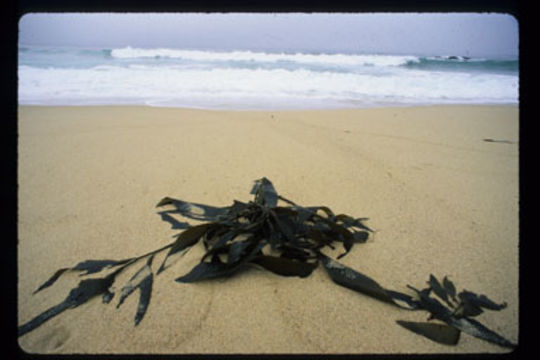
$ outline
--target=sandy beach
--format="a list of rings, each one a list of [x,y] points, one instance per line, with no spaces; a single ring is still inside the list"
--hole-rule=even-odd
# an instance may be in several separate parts
[[[233,200],[249,201],[252,182],[264,176],[271,180],[279,193],[301,205],[325,205],[337,212],[370,219],[366,223],[376,231],[367,243],[357,245],[341,262],[371,277],[387,288],[409,293],[407,284],[423,289],[431,273],[440,278],[448,275],[459,290],[468,289],[509,305],[500,312],[488,310],[477,319],[514,343],[518,342],[519,150],[519,106],[439,106],[303,111],[225,111],[121,106],[59,107],[20,106],[18,117],[18,318],[19,326],[61,301],[79,280],[74,273],[64,276],[50,288],[31,294],[56,271],[88,259],[123,259],[145,253],[170,243],[177,232],[157,214],[156,204],[165,196],[217,206],[229,206]],[[209,353],[320,353],[345,354],[382,353],[497,353],[509,350],[462,333],[458,346],[443,346],[399,327],[395,320],[426,321],[428,313],[401,310],[334,284],[320,266],[307,278],[283,277],[256,269],[240,273],[234,277],[183,285],[173,280],[189,271],[200,259],[205,250],[198,244],[166,271],[155,277],[151,301],[145,317],[137,327],[132,324],[139,296],[132,296],[118,309],[115,300],[106,306],[99,297],[57,316],[19,339],[20,348],[29,353],[153,353],[176,354]]]

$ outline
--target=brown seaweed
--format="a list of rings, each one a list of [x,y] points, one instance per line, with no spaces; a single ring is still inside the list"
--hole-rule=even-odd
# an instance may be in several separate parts
[[[58,315],[65,310],[79,306],[98,295],[102,295],[102,302],[106,304],[110,303],[114,295],[110,288],[115,280],[116,276],[141,259],[147,258],[146,268],[150,266],[153,255],[166,249],[172,246],[172,244],[163,247],[146,254],[136,257],[117,261],[113,260],[89,260],[79,263],[71,268],[63,268],[55,272],[53,276],[35,290],[34,294],[54,284],[59,277],[68,272],[80,272],[79,276],[84,276],[102,271],[106,269],[117,267],[114,271],[100,278],[94,278],[81,280],[76,288],[72,289],[64,301],[46,310],[18,328],[18,336],[21,336],[33,330],[53,317]],[[140,287],[141,291],[141,296],[135,320],[136,326],[144,315],[149,302],[151,289],[151,278],[146,280],[146,284],[136,284],[135,287]],[[123,298],[127,297],[129,286],[133,286],[133,280],[137,273],[123,289]]]
[[[108,276],[107,277],[94,279],[86,279],[81,281],[76,288],[72,289],[64,301],[50,308],[28,322],[18,328],[18,335],[21,336],[30,331],[36,328],[46,321],[66,310],[70,308],[74,308],[82,304],[97,295],[106,293],[112,284],[114,277]]]
[[[198,263],[187,273],[175,279],[180,283],[190,283],[231,276],[240,271],[255,267],[283,276],[308,277],[321,262],[331,280],[339,285],[402,309],[429,311],[432,318],[440,320],[445,324],[397,322],[405,328],[444,344],[457,344],[461,331],[502,346],[515,346],[508,341],[471,318],[482,313],[483,309],[502,310],[507,304],[497,304],[486,297],[465,290],[457,294],[453,283],[446,276],[441,284],[432,274],[427,289],[417,290],[408,286],[416,292],[416,297],[400,292],[384,288],[373,279],[332,259],[324,253],[324,249],[334,249],[339,242],[344,250],[336,259],[346,256],[356,244],[366,243],[373,230],[364,224],[367,218],[357,218],[344,214],[336,214],[326,206],[301,206],[278,194],[273,185],[267,178],[256,180],[252,189],[253,200],[248,202],[234,201],[231,206],[217,207],[165,197],[157,204],[157,208],[170,207],[157,213],[175,229],[182,230],[172,243],[146,254],[122,260],[87,260],[72,267],[59,269],[33,293],[38,292],[54,284],[58,278],[69,272],[78,272],[80,276],[110,271],[102,277],[82,280],[63,302],[51,308],[19,327],[19,337],[67,309],[78,306],[98,295],[102,296],[103,303],[110,303],[115,295],[112,287],[117,275],[146,258],[146,262],[121,289],[117,307],[121,306],[127,297],[139,289],[139,302],[135,316],[135,326],[141,322],[150,303],[154,274],[151,265],[155,254],[168,250],[155,275],[167,270],[178,255],[184,254],[195,244],[202,243],[206,251]],[[448,306],[429,296],[432,292]],[[193,226],[189,220],[204,222]],[[175,216],[182,217],[189,221],[180,221]]]
[[[134,274],[127,284],[122,288],[120,298],[116,308],[121,306],[126,298],[133,293],[136,289],[140,289],[140,296],[136,314],[135,317],[135,325],[137,325],[142,319],[146,312],[150,299],[153,281],[153,274],[151,269],[151,265],[154,255],[151,255],[147,260],[146,264]]]
[[[447,345],[456,345],[458,342],[460,337],[461,331],[452,326],[444,324],[433,323],[419,322],[413,322],[398,320],[397,323],[405,328],[418,334],[426,337],[436,342]]]
[[[327,272],[335,283],[350,289],[364,294],[404,309],[415,310],[420,309],[420,303],[408,295],[395,291],[385,289],[374,280],[365,275],[358,272],[326,256],[321,255],[322,262]]]
[[[419,290],[409,285],[407,286],[417,293],[420,307],[430,313],[430,317],[428,320],[436,319],[441,321],[456,329],[467,333],[473,336],[496,344],[505,347],[512,348],[517,346],[471,317],[479,316],[485,309],[498,311],[507,307],[506,303],[497,304],[486,296],[477,294],[466,290],[461,291],[456,298],[454,285],[446,276],[443,280],[442,286],[435,276],[431,275],[426,289]],[[433,339],[434,334],[427,334],[427,327],[423,327],[424,335]],[[443,305],[437,298],[431,296],[432,291],[439,299],[444,301],[448,306]]]
[[[488,138],[482,140],[486,142],[499,143],[514,144],[517,142],[506,140],[500,140]]]

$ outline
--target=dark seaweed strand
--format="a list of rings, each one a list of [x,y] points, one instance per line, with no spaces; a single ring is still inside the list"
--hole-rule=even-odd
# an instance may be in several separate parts
[[[410,296],[406,294],[386,289],[374,280],[367,276],[328,257],[321,253],[320,259],[332,281],[339,285],[379,300],[396,306],[403,309],[412,310],[417,310],[422,309],[421,303],[415,300]]]
[[[134,321],[136,327],[143,318],[149,305],[153,282],[153,274],[151,266],[154,255],[151,255],[147,260],[146,264],[136,272],[122,289],[119,301],[117,305],[117,308],[121,306],[126,298],[130,296],[137,288],[140,292],[139,301]],[[140,274],[145,271],[149,272],[142,280],[136,281]]]
[[[70,304],[64,301],[48,309],[26,323],[18,327],[18,336],[22,336],[38,327],[45,322],[55,316],[59,314],[70,307]]]
[[[431,340],[441,344],[448,345],[457,345],[460,337],[461,331],[449,325],[445,324],[439,324],[423,322],[413,322],[407,321],[397,320],[396,323],[408,330],[425,337]]]
[[[114,281],[117,275],[131,265],[143,258],[150,257],[149,263],[155,254],[175,246],[175,241],[162,247],[139,256],[118,261],[110,260],[89,260],[78,264],[71,268],[63,268],[58,271],[35,291],[34,294],[54,284],[60,276],[69,271],[80,271],[87,272],[80,275],[86,275],[100,271],[107,267],[121,266],[113,272],[104,278],[85,280],[81,281],[77,288],[72,289],[67,298],[62,302],[48,309],[31,320],[18,328],[18,336],[21,336],[33,330],[52,318],[69,308],[78,306],[97,295],[103,295],[103,303],[109,303],[114,295],[109,291],[108,286],[103,286],[99,288],[93,289],[93,285],[100,281],[105,284],[111,285]],[[151,290],[152,276],[152,272],[149,277],[145,278],[143,282],[137,286],[141,292],[139,304],[135,320],[135,326],[142,320],[149,302]],[[89,296],[83,292],[89,288],[92,288]],[[194,204],[198,207],[204,207],[204,205]],[[206,207],[205,210],[209,209],[213,210],[213,207]]]
[[[430,339],[446,345],[456,345],[459,339],[459,332],[462,331],[480,339],[508,348],[514,348],[516,345],[474,319],[466,316],[458,316],[429,294],[433,291],[438,296],[445,300],[454,293],[454,286],[447,280],[445,290],[432,274],[429,283],[430,287],[420,291],[410,286],[419,296],[419,300],[415,300],[411,297],[405,294],[383,288],[372,279],[344,265],[321,254],[321,261],[333,281],[342,286],[405,309],[414,310],[424,310],[430,312],[432,318],[441,320],[454,330],[442,326],[429,323],[417,323],[401,321],[396,322],[405,328]],[[491,310],[502,310],[507,304],[497,304],[483,295],[479,296],[468,291],[463,291],[467,296],[468,301],[476,302],[477,306],[482,306]],[[480,312],[474,312],[469,316],[476,316]]]
[[[195,218],[191,213],[192,208],[204,209],[204,216],[214,219],[218,219],[225,223],[232,221],[237,233],[260,233],[265,224],[272,225],[268,222],[271,217],[274,223],[278,226],[280,235],[278,240],[282,254],[293,254],[292,250],[298,245],[291,244],[297,239],[287,224],[282,222],[286,220],[277,216],[272,209],[276,209],[278,196],[270,181],[264,178],[254,186],[255,202],[244,205],[238,202],[228,208],[219,208],[167,198],[163,199],[157,206],[171,204],[176,206],[180,215]],[[302,265],[286,258],[275,260],[269,257],[265,257],[260,251],[266,244],[262,243],[254,247],[250,244],[251,251],[245,254],[239,253],[235,256],[239,259],[232,262],[238,264],[231,268],[229,264],[215,275],[231,274],[233,269],[239,268],[240,264],[251,262],[260,265],[268,270],[284,275],[306,276],[316,267],[316,263]],[[70,269],[62,269],[58,272],[48,281],[40,289],[51,285],[61,275],[67,270],[86,270],[87,274],[91,272],[95,272],[109,265],[116,266],[124,264],[107,278],[112,281],[116,275],[129,266],[142,258],[150,256],[165,249],[175,247],[175,242],[161,248],[133,258],[119,261],[88,261],[77,265]],[[239,210],[241,208],[248,211],[242,216],[250,222],[246,225],[239,225],[238,221],[239,213],[233,213],[233,209]],[[42,319],[49,319],[59,311],[47,311],[44,316],[39,316],[31,324],[39,324]],[[304,213],[312,213],[312,220],[319,220],[328,224],[328,220],[318,216],[311,210],[303,209]],[[111,301],[113,294],[106,289],[102,289],[104,303]],[[204,271],[197,278],[210,277],[204,274],[209,267],[201,263]],[[330,209],[321,207],[330,216],[334,216]],[[203,229],[203,233],[207,233],[211,226]],[[260,239],[260,234],[249,239]],[[211,270],[219,264],[214,261]],[[239,248],[235,246],[228,246],[231,250]],[[83,302],[89,299],[77,302],[77,306]],[[331,226],[327,226],[329,230],[335,230]],[[283,266],[283,269],[277,268],[277,265]],[[228,220],[225,215],[230,215]],[[229,256],[234,253],[229,251]],[[60,308],[55,306],[55,310]],[[328,243],[323,245],[332,245]]]
[[[430,295],[433,291],[442,301],[455,296],[455,288],[452,282],[446,278],[443,282],[443,286],[440,286],[440,282],[431,274],[428,283],[429,287],[419,290],[409,285],[407,286],[417,293],[419,299],[420,307],[431,314],[430,319],[438,319],[455,328],[468,334],[478,338],[498,345],[503,347],[514,348],[516,345],[511,342],[479,322],[471,318],[480,314],[482,310],[475,310],[468,313],[466,312],[459,314],[455,310],[461,308],[462,304],[458,303],[447,302],[448,307]],[[478,295],[469,291],[464,290],[456,297],[461,298],[465,297],[467,301],[472,303],[472,305],[498,311],[505,308],[507,304],[496,304],[484,295]]]
[[[117,275],[127,268],[128,266],[145,257],[149,256],[153,257],[153,255],[170,247],[172,243],[163,247],[143,255],[126,260],[124,265],[120,267],[110,274],[103,278],[84,280],[79,283],[78,288],[73,288],[67,298],[62,302],[46,310],[28,322],[18,327],[18,336],[21,336],[35,329],[45,322],[58,315],[69,308],[76,307],[87,301],[91,298],[98,295],[103,295],[103,302],[106,303],[110,302],[114,294],[109,291],[108,287],[113,283]],[[87,284],[94,284],[98,281],[101,281],[109,286],[103,286],[88,297],[77,298],[75,295],[77,295],[76,290],[79,289]],[[59,277],[58,272],[54,276],[54,281],[49,280],[50,284],[46,285],[49,286]],[[145,313],[143,313],[136,322],[137,324]],[[42,286],[37,290],[40,290],[47,286]],[[70,269],[63,269],[62,273]]]
[[[354,271],[339,264],[339,266],[325,266],[336,283],[354,290],[406,309],[417,310],[426,310],[418,301],[413,300],[411,296],[395,291],[384,289],[373,280],[364,275]],[[509,342],[479,324],[472,326],[475,322],[471,322],[467,320],[462,320],[455,322],[449,322],[453,325],[448,328],[434,324],[415,324],[401,321],[400,325],[441,343],[454,344],[459,340],[459,328],[469,328],[476,336],[503,346],[509,346]],[[278,199],[289,203],[296,210],[302,209],[306,213],[310,213],[309,220],[317,219],[330,225],[335,225],[330,222],[334,216],[330,209],[324,207],[304,208],[279,195]],[[214,262],[211,264],[201,263],[202,268],[196,269],[195,272],[177,280],[183,282],[197,281],[204,277],[204,273],[208,270],[208,276],[212,277],[217,276],[225,271],[224,266]],[[277,268],[277,261],[271,257],[261,258],[253,261],[269,270],[281,275],[287,276],[291,272]],[[431,279],[432,285],[437,293],[446,301],[455,296],[452,284],[445,277],[444,288],[449,290],[449,299],[442,291],[443,286]],[[294,237],[284,227],[280,226],[277,217],[273,214],[277,226],[289,241]],[[316,214],[317,209],[321,209],[328,215],[327,219]],[[338,263],[328,258],[322,258],[325,265]],[[479,298],[485,303],[493,307],[487,300]],[[302,274],[310,274],[309,269]],[[351,282],[351,273],[355,273],[353,278]],[[299,269],[291,271],[296,273]],[[258,191],[259,197],[262,192]],[[368,231],[372,229],[365,227]],[[194,278],[195,273],[199,274]]]
[[[81,276],[88,275],[97,272],[101,271],[107,267],[112,267],[121,266],[120,270],[122,270],[141,259],[153,255],[173,246],[174,243],[171,243],[158,249],[142,255],[135,257],[116,261],[112,260],[88,260],[85,262],[79,263],[73,267],[69,268],[63,268],[56,271],[54,275],[36,289],[33,293],[34,294],[50,286],[56,282],[60,277],[62,275],[67,272],[77,271],[81,272],[86,271],[86,273],[82,273]],[[83,263],[93,262],[97,264],[108,264],[103,266],[96,265],[96,267],[84,267]],[[120,272],[115,271],[116,274]]]
[[[116,274],[120,270],[116,270],[115,272],[103,278],[89,279],[80,281],[77,287],[72,289],[66,298],[60,303],[48,309],[28,322],[18,327],[18,336],[21,336],[34,329],[67,309],[76,307],[84,303],[95,296],[106,293],[109,287],[112,283]]]

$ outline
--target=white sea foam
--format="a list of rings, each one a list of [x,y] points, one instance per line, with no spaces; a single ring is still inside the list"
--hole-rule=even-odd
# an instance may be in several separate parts
[[[388,68],[384,71],[352,72],[313,71],[301,68],[295,70],[275,69],[221,68],[199,69],[175,64],[158,66],[132,64],[127,66],[105,65],[82,69],[66,68],[41,68],[19,65],[19,102],[25,104],[75,104],[110,103],[145,104],[175,106],[228,107],[236,108],[265,107],[320,107],[353,106],[383,103],[411,104],[420,103],[518,103],[518,80],[516,76],[506,75],[412,70],[398,67]]]

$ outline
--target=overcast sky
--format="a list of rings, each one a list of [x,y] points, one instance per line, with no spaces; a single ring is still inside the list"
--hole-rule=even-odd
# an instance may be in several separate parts
[[[505,14],[463,13],[420,14],[416,13],[388,14],[233,14],[200,14],[190,13],[168,14],[122,14],[118,13],[88,14],[25,14],[19,21],[19,45],[98,47],[161,47],[195,49],[277,51],[357,52],[379,54],[436,55],[496,56],[518,56],[519,26],[514,17]]]

